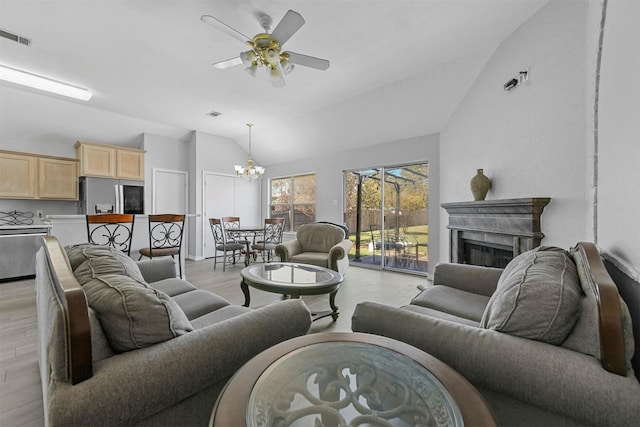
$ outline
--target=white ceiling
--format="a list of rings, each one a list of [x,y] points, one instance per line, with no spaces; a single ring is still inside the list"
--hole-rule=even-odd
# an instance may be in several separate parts
[[[496,46],[549,0],[331,0],[279,1],[221,0],[199,1],[137,0],[86,0],[64,1],[0,0],[0,28],[33,39],[31,48],[0,38],[0,63],[91,89],[95,95],[89,102],[71,101],[26,90],[4,83],[0,87],[0,135],[7,140],[85,139],[114,144],[134,145],[143,131],[184,140],[194,130],[231,138],[247,149],[247,122],[253,122],[253,155],[264,166],[311,155],[321,151],[335,151],[439,132]],[[286,88],[273,88],[263,70],[253,79],[240,66],[225,70],[213,69],[211,63],[237,56],[247,46],[199,20],[202,14],[210,14],[250,36],[262,31],[255,17],[262,12],[271,15],[275,26],[290,8],[300,13],[307,22],[285,45],[285,49],[330,60],[331,66],[326,72],[299,66],[286,77]],[[223,113],[217,119],[205,116],[213,110]]]

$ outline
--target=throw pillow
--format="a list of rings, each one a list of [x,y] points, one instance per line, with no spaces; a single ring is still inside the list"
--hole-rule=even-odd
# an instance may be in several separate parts
[[[582,292],[575,265],[569,254],[561,248],[549,247],[540,247],[515,257],[507,266],[498,281],[497,289],[490,299],[479,326],[513,335],[557,345],[561,344],[571,331],[579,315],[580,303]]]
[[[116,249],[106,246],[88,244],[84,244],[66,248],[75,277],[82,286],[95,277],[107,274],[117,274],[129,276],[143,283],[144,279],[136,262],[124,253]]]
[[[95,311],[109,343],[115,352],[119,353],[144,347],[182,335],[193,330],[191,325],[181,308],[166,294],[149,286],[145,283],[128,276],[117,274],[101,274],[86,282],[83,286],[89,306]]]

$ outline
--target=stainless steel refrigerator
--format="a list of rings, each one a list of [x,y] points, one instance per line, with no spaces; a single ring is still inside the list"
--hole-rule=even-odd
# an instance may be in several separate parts
[[[112,179],[108,178],[86,177],[81,177],[79,181],[79,193],[78,214],[112,213],[144,214],[144,182],[142,181]]]

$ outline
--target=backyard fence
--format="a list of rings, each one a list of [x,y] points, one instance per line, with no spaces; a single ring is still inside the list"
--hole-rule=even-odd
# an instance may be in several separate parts
[[[385,217],[385,229],[391,228],[395,228],[396,218],[397,218],[399,227],[406,230],[407,227],[409,227],[428,224],[428,208],[411,211],[402,211],[398,216],[394,213],[387,213]],[[361,211],[361,232],[370,230],[370,225],[379,225],[380,221],[381,213],[380,209],[369,209]],[[355,213],[353,215],[346,218],[345,224],[350,231],[352,233],[356,231],[356,218]]]

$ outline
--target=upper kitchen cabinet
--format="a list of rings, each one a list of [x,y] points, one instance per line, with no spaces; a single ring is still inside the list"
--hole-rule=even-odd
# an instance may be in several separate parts
[[[78,187],[77,160],[66,158],[0,150],[0,197],[14,199],[41,199],[64,200],[78,200]]]
[[[74,159],[48,158],[41,157],[38,161],[39,168],[38,173],[39,180],[38,191],[39,198],[44,199],[51,199],[62,200],[67,199],[74,200],[78,200],[78,161]]]
[[[5,198],[9,198],[32,199],[37,198],[37,179],[38,165],[37,167],[38,158],[32,155],[0,150],[0,197]]]
[[[75,144],[76,152],[76,156],[80,162],[80,176],[88,176],[137,180],[144,180],[144,150],[83,141],[79,141]]]

